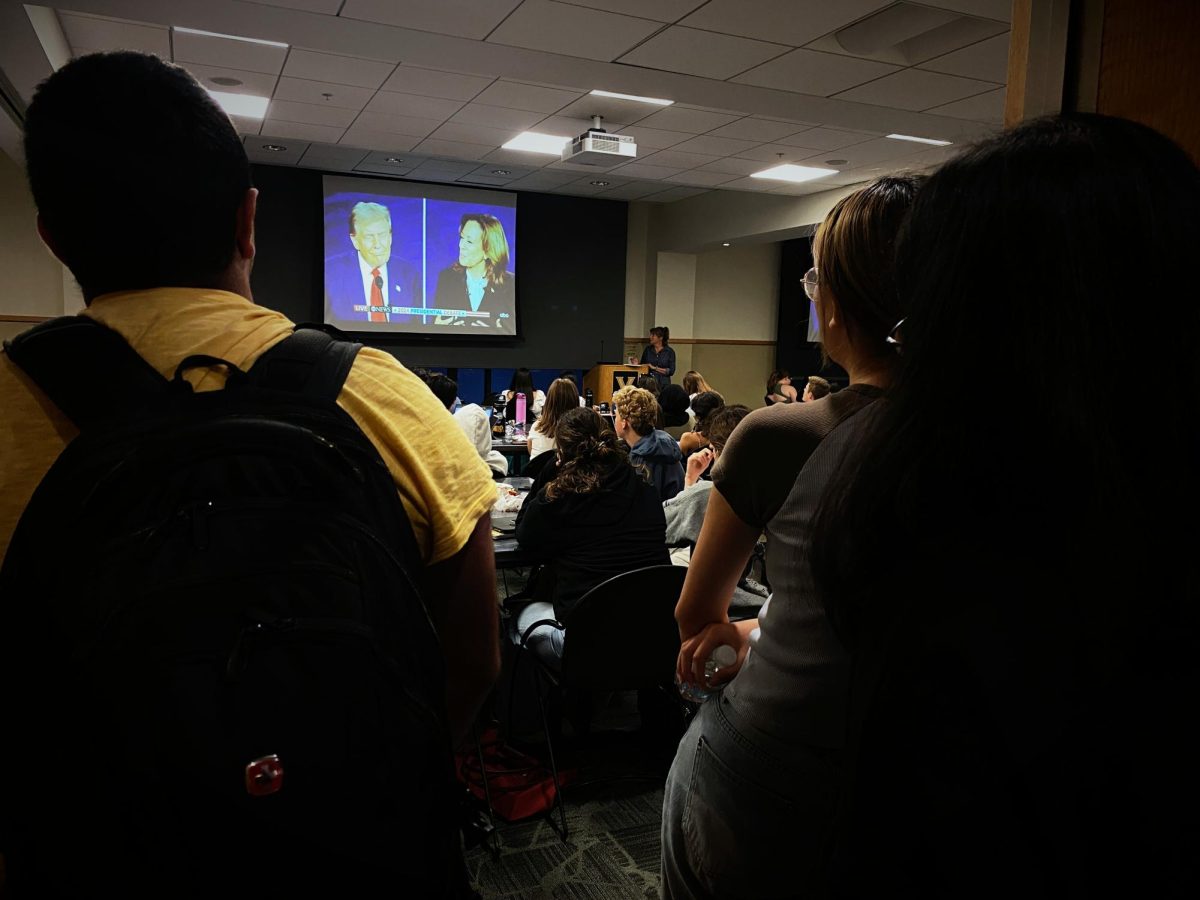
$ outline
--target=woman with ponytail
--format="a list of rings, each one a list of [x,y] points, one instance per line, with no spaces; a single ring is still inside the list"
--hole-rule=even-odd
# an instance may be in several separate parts
[[[517,626],[520,632],[539,619],[554,619],[568,628],[571,610],[588,590],[619,573],[670,562],[665,543],[665,516],[656,490],[629,461],[629,455],[601,417],[589,408],[574,408],[561,415],[556,428],[557,458],[553,477],[538,494],[527,499],[516,533],[521,548],[545,558],[547,568],[538,582],[535,600],[518,615]],[[564,630],[544,625],[530,636],[529,646],[546,660],[561,658]]]

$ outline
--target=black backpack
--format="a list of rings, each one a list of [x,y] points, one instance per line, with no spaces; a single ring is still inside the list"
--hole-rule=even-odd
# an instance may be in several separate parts
[[[4,730],[0,743],[0,831],[12,896],[139,895],[274,893],[356,895],[384,888],[403,897],[456,896],[466,891],[459,839],[443,663],[432,621],[410,575],[421,566],[412,530],[384,460],[335,400],[360,346],[335,340],[320,330],[301,329],[264,355],[248,374],[212,357],[188,357],[167,382],[118,335],[86,317],[67,317],[36,326],[5,346],[10,356],[81,430],[42,480],[17,526],[0,577],[0,689]],[[182,373],[203,366],[225,366],[228,376],[224,390],[194,393]]]

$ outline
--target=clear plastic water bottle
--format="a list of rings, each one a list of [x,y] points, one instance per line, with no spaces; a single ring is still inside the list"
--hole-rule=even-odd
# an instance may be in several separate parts
[[[704,680],[706,687],[682,681],[676,676],[676,684],[681,695],[687,700],[698,703],[703,702],[718,693],[724,688],[724,684],[713,685],[711,680],[718,669],[725,668],[734,664],[737,659],[737,652],[731,645],[719,645],[713,652],[705,664],[704,673]]]

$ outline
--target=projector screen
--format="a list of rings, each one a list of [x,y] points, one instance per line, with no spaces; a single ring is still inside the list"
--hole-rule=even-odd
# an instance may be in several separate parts
[[[516,251],[516,194],[392,181],[323,176],[325,322],[344,330],[364,333],[509,338],[517,336]]]

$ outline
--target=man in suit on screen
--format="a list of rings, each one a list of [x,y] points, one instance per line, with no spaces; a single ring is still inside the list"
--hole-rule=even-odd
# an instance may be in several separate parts
[[[354,204],[349,219],[349,238],[356,252],[343,254],[327,260],[325,278],[327,303],[335,318],[344,323],[392,323],[413,321],[415,317],[391,312],[392,308],[421,306],[420,273],[417,267],[399,258],[392,258],[392,225],[390,210],[382,204],[364,201]]]

